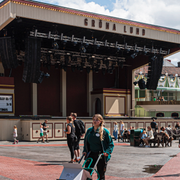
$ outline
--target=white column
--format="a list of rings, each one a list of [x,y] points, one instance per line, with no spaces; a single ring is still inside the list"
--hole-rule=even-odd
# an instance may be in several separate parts
[[[65,117],[66,117],[66,73],[62,68],[61,73],[61,83],[62,81],[61,92],[62,92],[61,95],[61,99],[62,105],[61,103],[62,111],[62,116]]]
[[[92,110],[91,107],[92,109],[91,102],[91,92],[93,89],[93,74],[92,69],[89,74],[87,76],[87,112],[89,112],[89,116],[92,116]]]
[[[32,103],[33,115],[37,115],[37,84],[36,83],[32,83]]]

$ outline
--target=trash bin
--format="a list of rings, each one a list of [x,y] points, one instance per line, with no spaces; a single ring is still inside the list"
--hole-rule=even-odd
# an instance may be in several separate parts
[[[130,137],[130,146],[139,146],[139,143],[134,139],[139,139],[140,134],[143,132],[143,129],[134,129],[136,130],[131,130]]]

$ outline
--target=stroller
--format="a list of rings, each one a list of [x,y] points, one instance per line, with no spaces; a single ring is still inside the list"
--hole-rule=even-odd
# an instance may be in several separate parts
[[[92,176],[94,172],[96,172],[98,177],[98,179],[97,180],[101,179],[100,178],[99,174],[96,169],[95,169],[100,159],[103,154],[104,153],[100,154],[93,168],[90,167],[93,161],[93,159],[92,158],[86,158],[82,166],[81,166],[80,162],[81,162],[84,156],[84,154],[81,158],[78,163],[79,164],[74,164],[66,163],[63,164],[64,168],[60,176],[59,180],[92,180]],[[88,167],[85,167],[85,165],[88,160],[89,162],[89,163]],[[90,152],[87,155],[87,157],[89,156]]]

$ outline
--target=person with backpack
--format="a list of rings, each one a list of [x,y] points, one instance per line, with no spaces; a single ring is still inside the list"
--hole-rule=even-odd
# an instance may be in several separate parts
[[[80,150],[79,145],[80,139],[83,135],[85,132],[85,127],[84,123],[80,120],[75,119],[77,118],[77,113],[71,113],[71,114],[75,128],[75,134],[77,137],[77,139],[74,144],[74,148],[75,160],[73,161],[78,162],[80,159]]]

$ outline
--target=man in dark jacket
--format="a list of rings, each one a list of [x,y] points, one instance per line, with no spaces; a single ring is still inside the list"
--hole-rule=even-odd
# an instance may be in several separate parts
[[[81,136],[82,136],[80,132],[80,128],[78,122],[79,121],[75,118],[77,118],[77,114],[75,113],[71,113],[71,114],[75,128],[75,135],[77,136],[77,140],[75,142],[74,147],[74,151],[75,157],[76,157],[74,161],[77,162],[80,160],[80,151],[79,144]]]
[[[153,118],[153,121],[151,123],[151,127],[154,133],[155,131],[156,133],[157,127],[157,123],[155,122],[155,118]]]

